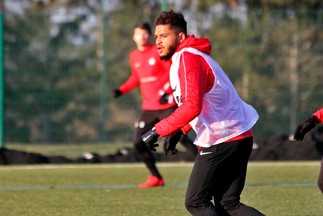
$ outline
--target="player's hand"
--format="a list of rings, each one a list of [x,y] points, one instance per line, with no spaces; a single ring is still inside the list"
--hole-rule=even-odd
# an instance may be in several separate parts
[[[319,122],[318,118],[316,116],[312,115],[312,116],[304,121],[299,125],[298,126],[295,131],[294,135],[294,139],[298,141],[302,141],[305,135],[316,126]]]
[[[120,97],[123,93],[122,92],[120,89],[114,89],[113,92],[113,97],[116,98]]]
[[[168,136],[164,139],[163,149],[165,157],[170,151],[172,155],[176,154],[178,151],[178,149],[176,149],[176,145],[179,141],[183,133],[181,130]]]
[[[167,104],[169,100],[170,94],[166,93],[165,92],[159,100],[159,103],[162,104]]]
[[[156,152],[156,147],[157,147],[160,145],[156,143],[158,139],[159,135],[155,132],[155,127],[152,128],[152,129],[147,132],[141,137],[143,141],[144,142],[146,143],[148,147],[151,151]]]

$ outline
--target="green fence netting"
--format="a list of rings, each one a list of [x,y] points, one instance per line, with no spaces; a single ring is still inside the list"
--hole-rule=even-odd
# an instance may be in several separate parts
[[[5,16],[4,57],[5,61],[5,141],[10,142],[77,143],[107,141],[131,141],[133,134],[133,126],[140,112],[141,98],[139,88],[118,99],[112,98],[112,90],[124,82],[130,74],[129,54],[136,47],[132,40],[133,26],[143,20],[152,22],[159,11],[152,6],[140,7],[135,5],[120,6],[113,10],[95,10],[85,9],[76,11],[72,8],[44,8],[40,10],[36,8],[25,9],[22,14],[7,12]],[[261,117],[254,128],[255,139],[266,139],[281,133],[290,134],[294,129],[296,124],[323,106],[323,16],[322,11],[297,11],[285,10],[269,11],[255,10],[214,12],[183,11],[188,23],[189,34],[194,34],[198,37],[209,37],[213,48],[212,56],[222,67],[234,84],[240,96],[248,103],[254,106]]]

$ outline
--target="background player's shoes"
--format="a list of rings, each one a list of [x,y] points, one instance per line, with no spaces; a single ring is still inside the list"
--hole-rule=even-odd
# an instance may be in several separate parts
[[[141,188],[146,187],[151,187],[160,186],[164,186],[164,182],[163,178],[160,179],[155,176],[152,175],[148,176],[147,181],[144,183],[137,186]]]

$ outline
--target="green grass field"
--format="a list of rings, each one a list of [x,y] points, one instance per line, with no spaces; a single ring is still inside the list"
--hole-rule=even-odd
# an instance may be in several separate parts
[[[159,163],[158,166],[166,181],[166,187],[150,188],[137,188],[136,185],[144,181],[149,172],[140,162],[132,164],[100,164],[78,165],[43,165],[21,166],[0,166],[0,203],[1,215],[6,216],[65,215],[70,216],[96,215],[117,216],[121,215],[138,216],[167,216],[171,215],[176,216],[189,215],[184,206],[184,198],[188,179],[193,163]],[[250,162],[248,172],[246,185],[241,198],[243,202],[256,208],[268,216],[323,216],[323,197],[316,185],[320,164],[319,160],[309,162]]]

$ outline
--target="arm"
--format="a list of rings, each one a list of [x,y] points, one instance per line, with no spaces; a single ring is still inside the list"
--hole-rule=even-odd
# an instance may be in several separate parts
[[[119,87],[120,91],[124,94],[125,94],[133,89],[140,84],[138,77],[134,74],[132,74],[129,78],[124,84]]]
[[[181,129],[183,133],[183,134],[187,134],[192,128],[193,127],[189,124],[188,124],[183,127]]]
[[[172,94],[172,90],[171,86],[169,82],[167,82],[167,86],[169,86],[165,89],[165,93]],[[165,85],[166,87],[166,84]]]
[[[302,122],[302,123],[298,125],[294,133],[294,139],[298,141],[302,141],[305,135],[310,131],[318,124],[319,124],[321,120],[322,123],[323,117],[323,108],[316,112],[310,117]]]
[[[127,81],[126,83],[125,83],[121,86],[120,87],[113,90],[113,94],[114,98],[117,98],[124,94],[125,94],[134,88],[138,85],[139,85],[139,81],[137,81],[134,75],[131,75]]]
[[[135,71],[134,66],[134,60],[135,52],[132,52],[130,55],[131,74],[131,75],[125,83],[118,88],[116,89],[114,89],[114,97],[118,97],[124,94],[125,94],[133,89],[140,84],[139,78],[138,77]]]
[[[191,129],[190,126],[185,126],[192,120],[199,115],[202,109],[202,104],[204,95],[207,89],[208,75],[209,66],[201,56],[196,55],[186,52],[184,52],[181,57],[179,69],[178,73],[180,82],[182,99],[182,104],[168,117],[162,120],[155,125],[156,129],[156,133],[163,137],[169,135],[182,129],[183,128],[183,132],[187,132]]]
[[[320,122],[323,122],[323,108],[319,110],[314,113],[313,115],[317,117]]]
[[[164,93],[159,100],[160,104],[165,104],[169,102],[171,102],[171,104],[174,100],[172,94],[172,89],[169,81],[164,84],[163,89]],[[169,61],[164,61],[162,65],[164,66],[163,73],[167,72],[168,78],[168,80],[169,80],[169,70],[170,66]]]
[[[159,101],[161,105],[162,104],[165,104],[169,102],[169,101],[173,101],[172,90],[169,82],[168,82],[164,85],[168,85],[168,89],[167,87],[164,92],[165,92],[161,97]]]

